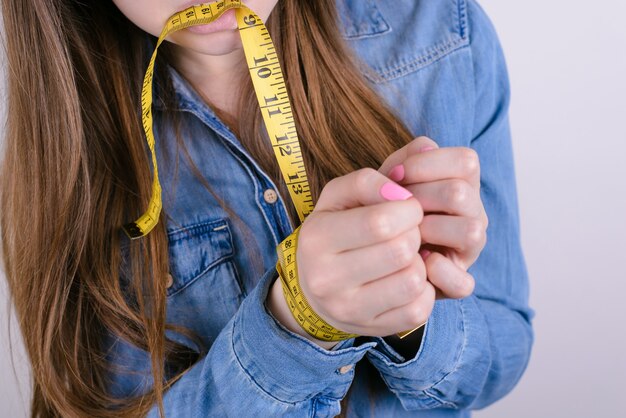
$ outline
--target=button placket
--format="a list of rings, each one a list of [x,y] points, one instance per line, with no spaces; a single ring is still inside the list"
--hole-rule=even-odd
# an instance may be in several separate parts
[[[265,189],[263,196],[266,203],[270,204],[274,204],[278,200],[278,196],[276,191],[273,189],[267,189],[266,191]]]

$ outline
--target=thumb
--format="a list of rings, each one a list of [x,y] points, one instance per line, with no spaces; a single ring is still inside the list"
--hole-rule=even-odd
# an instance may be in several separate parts
[[[389,180],[386,176],[371,168],[364,168],[334,179],[327,183],[322,191],[317,203],[315,209],[319,211],[339,211],[364,206],[373,205],[387,201],[402,200],[406,200],[413,197],[412,193],[394,182]]]

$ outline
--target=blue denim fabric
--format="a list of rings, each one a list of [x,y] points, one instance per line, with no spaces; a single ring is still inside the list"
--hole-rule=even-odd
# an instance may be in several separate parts
[[[168,292],[167,321],[190,329],[199,335],[209,353],[166,393],[164,402],[168,417],[216,416],[257,417],[262,416],[331,417],[339,413],[339,402],[352,383],[348,414],[357,417],[469,417],[469,410],[489,405],[509,392],[525,371],[533,339],[528,302],[528,278],[520,246],[518,211],[508,116],[509,86],[504,58],[493,26],[474,0],[337,0],[343,34],[363,64],[363,71],[372,85],[417,136],[426,134],[443,146],[472,146],[480,154],[482,197],[490,221],[487,246],[470,271],[476,279],[476,293],[467,299],[438,301],[427,326],[419,352],[414,358],[405,359],[381,338],[369,338],[355,347],[355,340],[347,340],[328,352],[282,327],[264,307],[267,291],[275,279],[276,245],[292,231],[283,199],[268,204],[263,197],[264,191],[277,188],[230,131],[181,77],[172,70],[185,144],[196,165],[217,196],[226,201],[245,225],[238,224],[201,185],[177,147],[173,128],[166,123],[156,132],[169,238],[172,285]],[[110,360],[118,366],[112,374],[111,393],[120,396],[139,394],[151,385],[147,353],[118,340],[111,347]],[[247,255],[252,245],[259,248],[263,264],[257,269]],[[193,347],[194,343],[170,332],[170,337]],[[253,242],[245,241],[245,231],[252,232]],[[155,103],[155,119],[163,114]],[[346,372],[342,366],[357,365]]]

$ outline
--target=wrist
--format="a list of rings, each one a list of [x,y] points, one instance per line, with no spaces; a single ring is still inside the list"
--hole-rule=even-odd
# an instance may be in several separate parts
[[[283,293],[281,280],[275,280],[271,287],[267,297],[266,304],[268,309],[272,315],[279,323],[292,332],[301,336],[327,350],[332,349],[338,342],[320,340],[315,338],[302,329],[302,328],[295,319],[288,306]]]

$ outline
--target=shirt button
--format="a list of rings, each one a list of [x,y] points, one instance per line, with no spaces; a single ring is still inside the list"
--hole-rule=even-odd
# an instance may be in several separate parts
[[[166,281],[166,288],[168,289],[172,287],[173,285],[173,277],[172,275],[168,273]]]
[[[267,189],[264,193],[264,199],[267,203],[272,204],[273,204],[278,200],[278,196],[275,190],[271,189]]]
[[[347,373],[353,369],[353,365],[347,365],[338,369],[338,370],[340,374],[345,374]]]

